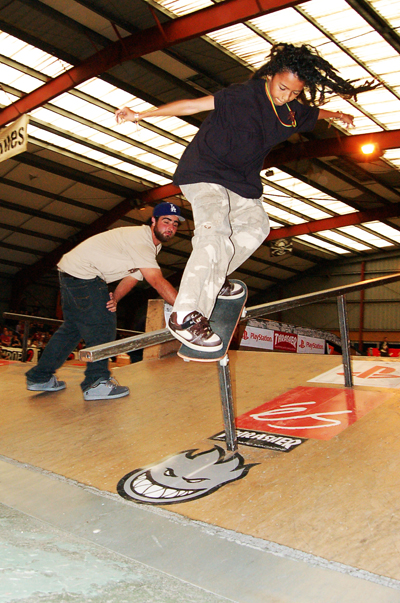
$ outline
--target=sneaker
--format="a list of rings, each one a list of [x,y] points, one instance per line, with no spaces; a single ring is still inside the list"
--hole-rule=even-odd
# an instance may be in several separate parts
[[[66,388],[66,383],[63,381],[58,381],[56,377],[53,375],[48,382],[42,383],[37,383],[27,380],[27,389],[31,391],[42,391],[53,392],[61,390]]]
[[[197,311],[193,311],[184,318],[184,322],[180,325],[176,322],[176,312],[172,313],[169,320],[168,327],[173,336],[190,348],[196,350],[200,350],[206,352],[212,352],[219,351],[223,345],[219,336],[213,332],[207,319]]]
[[[128,387],[124,386],[120,386],[114,378],[109,378],[111,379],[97,381],[90,387],[86,390],[83,393],[84,400],[100,400],[120,398],[129,395],[130,391]]]
[[[244,293],[244,288],[240,284],[236,283],[231,283],[227,277],[218,295],[218,299],[222,298],[223,299],[237,299],[241,297]]]

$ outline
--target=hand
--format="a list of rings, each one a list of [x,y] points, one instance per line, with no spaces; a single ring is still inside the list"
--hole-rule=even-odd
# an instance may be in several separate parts
[[[109,294],[110,300],[107,302],[106,307],[110,312],[116,312],[117,308],[117,302],[114,297],[114,295],[111,291]]]
[[[138,122],[141,118],[139,113],[133,111],[129,108],[128,107],[124,107],[116,110],[115,113],[116,120],[118,124],[122,123],[126,121]]]
[[[342,123],[346,124],[347,130],[350,126],[353,127],[354,127],[354,116],[340,112],[338,115],[337,119],[339,119]]]

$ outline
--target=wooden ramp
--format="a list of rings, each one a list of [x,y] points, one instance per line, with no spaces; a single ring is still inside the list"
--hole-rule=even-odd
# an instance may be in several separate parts
[[[400,534],[400,442],[399,390],[394,388],[357,386],[353,389],[357,397],[367,397],[367,412],[354,423],[330,439],[309,439],[288,453],[239,445],[239,451],[247,463],[255,463],[244,479],[237,480],[198,500],[169,506],[168,510],[191,518],[284,545],[295,549],[400,581],[398,554]],[[131,388],[131,396],[108,402],[84,402],[80,389],[83,367],[67,363],[57,375],[67,381],[67,389],[61,392],[35,394],[26,390],[24,372],[28,366],[19,363],[4,363],[0,367],[3,394],[0,409],[0,455],[49,471],[101,490],[115,493],[118,481],[129,472],[156,463],[169,456],[190,449],[207,451],[217,443],[209,438],[223,429],[217,369],[214,364],[186,363],[174,356],[160,360],[146,361],[114,369],[114,374],[120,383]],[[339,396],[345,389],[339,385],[309,383],[310,379],[341,364],[341,357],[248,352],[229,352],[237,417],[297,388],[337,389]],[[389,361],[388,366],[396,366],[396,361]]]

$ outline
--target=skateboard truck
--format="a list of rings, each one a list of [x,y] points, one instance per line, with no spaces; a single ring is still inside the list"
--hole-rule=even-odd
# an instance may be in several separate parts
[[[223,344],[221,349],[213,352],[205,352],[201,350],[192,349],[183,344],[178,352],[178,356],[187,361],[193,360],[200,362],[218,362],[218,369],[221,400],[227,450],[234,453],[238,450],[238,446],[235,426],[231,380],[229,365],[228,350],[235,330],[240,318],[243,318],[246,314],[245,304],[247,299],[247,286],[241,281],[233,280],[230,282],[239,284],[243,289],[243,295],[238,298],[230,299],[218,298],[210,318],[210,324],[212,328],[220,337]]]

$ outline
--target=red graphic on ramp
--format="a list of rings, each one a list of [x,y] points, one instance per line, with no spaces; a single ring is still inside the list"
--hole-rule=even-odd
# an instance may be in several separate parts
[[[389,398],[392,394],[388,393],[364,391],[356,391],[352,389],[323,388],[311,387],[298,387],[238,417],[236,423],[238,428],[283,434],[311,439],[329,440]]]

